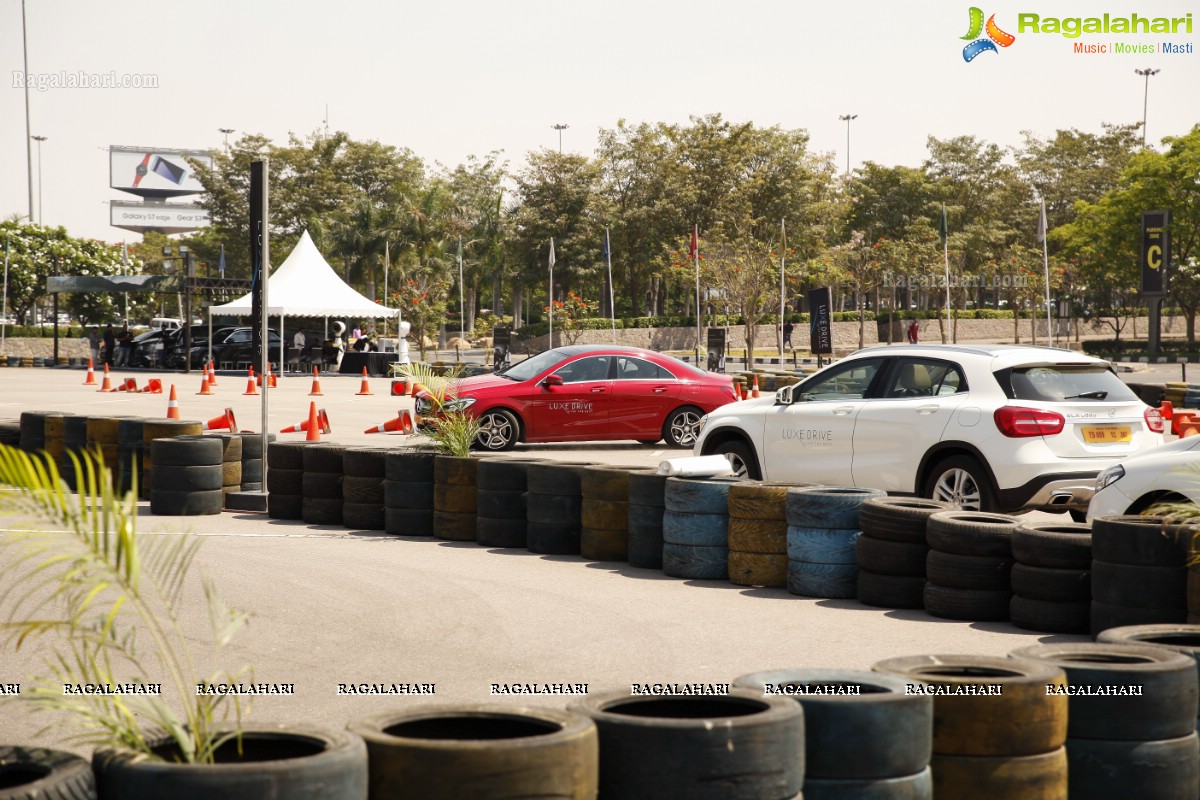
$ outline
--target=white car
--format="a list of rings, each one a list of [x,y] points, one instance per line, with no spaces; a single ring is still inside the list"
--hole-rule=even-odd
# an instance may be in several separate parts
[[[1160,502],[1185,502],[1200,503],[1200,436],[1190,436],[1169,443],[1132,457],[1102,471],[1096,480],[1096,492],[1089,506],[1087,516],[1089,521],[1096,517],[1141,513],[1154,504]]]
[[[1096,475],[1119,460],[1162,444],[1164,424],[1161,412],[1144,404],[1115,374],[1108,362],[1067,350],[1013,345],[904,345],[864,349],[769,397],[729,404],[704,417],[695,455],[725,454],[739,473],[775,482],[860,486],[948,501],[964,508],[1006,512],[1037,509],[1071,512],[1082,519],[1094,491]]]

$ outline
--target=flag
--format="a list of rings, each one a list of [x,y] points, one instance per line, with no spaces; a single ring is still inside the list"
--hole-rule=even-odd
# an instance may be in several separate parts
[[[129,264],[129,256],[127,244],[124,240],[122,243],[122,262],[125,266]]]
[[[461,271],[463,264],[462,240],[459,236],[457,248],[456,262],[459,267],[460,271]]]
[[[606,262],[611,262],[611,258],[609,236],[609,230],[606,228],[602,254]]]
[[[1042,199],[1041,203],[1039,223],[1037,234],[1037,240],[1040,242],[1046,242],[1047,226],[1046,212],[1044,199]]]
[[[555,255],[554,239],[551,236],[550,242],[548,262],[550,269],[552,270],[556,262]]]
[[[689,257],[695,259],[698,254],[698,224],[694,228],[690,243],[689,252]]]
[[[219,263],[219,276],[223,279],[225,275],[225,255],[224,246],[222,243],[220,252]]]
[[[942,205],[940,221],[940,235],[944,243],[948,238],[948,228],[946,208],[944,202]]]

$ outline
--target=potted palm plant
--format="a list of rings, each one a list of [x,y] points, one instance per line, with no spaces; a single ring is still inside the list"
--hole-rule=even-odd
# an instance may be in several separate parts
[[[412,362],[400,366],[399,370],[406,380],[416,384],[421,390],[419,401],[427,403],[429,407],[417,409],[425,421],[421,431],[432,441],[438,452],[455,457],[469,457],[471,449],[478,438],[481,428],[479,421],[466,411],[466,406],[459,397],[459,387],[462,375],[461,368],[457,366],[448,370],[437,369],[428,364]]]
[[[28,681],[30,689],[19,696],[37,712],[57,712],[53,726],[70,745],[95,747],[93,767],[102,798],[366,798],[365,746],[356,736],[301,727],[244,726],[241,688],[254,678],[248,665],[200,674],[185,634],[183,612],[200,538],[188,535],[138,535],[137,487],[120,496],[98,450],[71,456],[79,493],[68,492],[53,461],[0,445],[0,511],[10,511],[22,526],[0,536],[0,624],[5,646],[17,650],[37,642],[45,646],[45,674]],[[245,623],[248,616],[223,604],[211,579],[201,581],[211,646],[216,657]]]

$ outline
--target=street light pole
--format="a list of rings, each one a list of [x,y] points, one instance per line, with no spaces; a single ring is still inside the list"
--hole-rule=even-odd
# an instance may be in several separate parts
[[[1135,73],[1145,77],[1144,100],[1142,134],[1142,148],[1146,148],[1146,130],[1148,102],[1148,85],[1149,77],[1157,74],[1162,70],[1146,68],[1147,69],[1135,69]]]
[[[45,136],[34,135],[30,138],[38,142],[38,177],[37,181],[38,185],[37,193],[38,197],[38,224],[44,224],[42,212],[43,203],[42,200],[43,196],[42,183],[42,162],[41,143],[49,138]]]
[[[568,124],[555,124],[551,127],[558,131],[559,141],[559,153],[562,154],[562,131],[570,127]]]
[[[235,132],[235,129],[227,128],[220,128],[217,130],[224,135],[224,144],[226,155],[227,157],[229,154],[229,149],[228,138],[229,134]]]
[[[26,27],[26,7],[25,0],[22,0],[21,6],[22,12],[22,37],[23,51],[25,116],[26,130],[28,185],[28,196],[29,206],[28,215],[31,223],[33,219],[34,199],[32,159],[32,146],[29,97],[29,82],[28,51]]]
[[[850,164],[850,122],[857,118],[857,114],[849,114],[845,115],[840,115],[839,119],[846,122],[847,132],[846,136],[847,140],[846,155],[846,177],[849,178]]]

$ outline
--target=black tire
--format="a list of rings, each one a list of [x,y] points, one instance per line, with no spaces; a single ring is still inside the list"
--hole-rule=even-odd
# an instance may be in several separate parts
[[[596,728],[585,716],[555,709],[490,705],[461,705],[457,706],[430,706],[378,715],[349,724],[349,730],[366,740],[370,767],[370,797],[468,797],[474,800],[509,800],[513,798],[595,798],[597,790],[599,765]]]
[[[910,693],[910,681],[886,673],[838,669],[783,669],[751,673],[736,677],[733,687],[756,690],[769,696],[789,696],[803,708],[806,728],[812,735],[806,737],[805,777],[807,798],[809,778],[842,779],[874,779],[916,774],[927,768],[932,746],[933,718],[933,699],[930,695]]]
[[[1194,731],[1181,738],[1151,741],[1127,741],[1068,739],[1067,748],[1071,795],[1096,800],[1123,800],[1136,797],[1140,800],[1171,800],[1197,797],[1200,793],[1200,741]]]
[[[1011,577],[1011,588],[1014,594],[1030,599],[1053,602],[1088,603],[1091,599],[1091,574],[1089,569],[1067,569],[1040,567],[1017,563],[1012,566]]]
[[[197,435],[186,435],[173,438],[164,438],[156,439],[151,442],[151,455],[153,463],[156,467],[173,466],[207,466],[222,464],[222,442],[214,437],[205,437]]]
[[[1195,732],[1198,697],[1195,661],[1186,655],[1153,646],[1084,642],[1065,644],[1033,645],[1011,651],[1010,656],[1044,661],[1063,669],[1074,694],[1069,697],[1068,739],[1143,740],[1179,738]]]
[[[293,495],[270,492],[267,498],[268,516],[275,519],[296,520],[301,520],[303,516],[303,497],[298,494]],[[268,474],[268,478],[275,471],[271,470]]]
[[[557,462],[548,461],[540,463],[530,463],[527,468],[527,491],[542,495],[575,496],[581,495],[580,467],[587,465],[570,462]]]
[[[665,504],[664,495],[667,476],[658,474],[656,469],[630,470],[628,492],[628,502],[642,506],[662,508]]]
[[[1010,590],[1010,579],[1013,563],[1012,559],[990,556],[967,556],[951,553],[946,553],[931,549],[927,556],[926,567],[926,576],[929,582],[943,587],[954,588],[986,590]]]
[[[531,552],[548,555],[580,555],[580,528],[576,525],[566,525],[551,523],[542,523],[531,520],[526,525],[527,536],[526,543],[527,549]]]
[[[236,461],[240,462],[243,458],[243,444],[241,435],[234,433],[207,433],[205,437],[219,440],[222,444],[222,461],[227,463],[232,461]]]
[[[88,761],[72,753],[42,748],[14,746],[0,746],[0,800],[95,800],[97,794],[91,766]]]
[[[433,468],[434,453],[408,450],[390,452],[385,459],[385,476],[387,480],[405,482],[431,483],[434,481]]]
[[[167,466],[155,465],[155,488],[160,490],[186,492],[220,490],[223,485],[223,471],[221,465],[201,466]]]
[[[272,468],[268,471],[266,482],[268,492],[272,494],[281,494],[303,496],[303,470],[299,469]]]
[[[414,482],[386,480],[384,487],[384,505],[389,508],[404,509],[433,509],[434,486],[433,482]]]
[[[1192,657],[1197,663],[1197,668],[1200,672],[1200,625],[1189,623],[1179,623],[1157,624],[1150,623],[1116,627],[1105,630],[1096,637],[1097,641],[1111,643],[1128,643],[1168,648]]]
[[[864,502],[869,499],[885,496],[883,491],[850,487],[801,487],[788,490],[786,497],[786,517],[789,525],[801,528],[846,529],[861,530],[859,511]]]
[[[1014,595],[1010,602],[1010,617],[1013,625],[1026,630],[1051,633],[1088,633],[1091,613],[1090,604],[1086,602],[1070,603],[1034,600]]]
[[[781,519],[748,519],[730,516],[728,520],[728,545],[731,549],[747,553],[779,554],[787,556],[787,535],[788,527],[786,521]]]
[[[788,560],[785,553],[765,553],[740,551],[730,548],[728,554],[727,570],[729,581],[737,585],[773,588],[785,588],[787,583]]]
[[[523,517],[519,519],[503,518],[494,518],[479,516],[476,520],[476,540],[479,545],[496,548],[527,548],[526,522]]]
[[[280,469],[289,469],[300,470],[304,469],[303,451],[313,443],[304,441],[294,442],[290,441],[276,441],[268,443],[268,456],[269,470]]]
[[[856,540],[860,534],[859,530],[849,529],[830,529],[797,527],[789,525],[787,529],[787,555],[790,560],[820,564],[856,566]]]
[[[926,543],[926,526],[929,516],[939,511],[953,510],[949,504],[922,498],[898,497],[877,497],[866,500],[860,510],[860,528],[867,534],[876,539],[910,543]]]
[[[477,489],[472,485],[444,484],[435,483],[433,489],[433,507],[435,511],[462,514],[468,513],[474,515],[477,507]]]
[[[1115,564],[1093,559],[1092,566],[1091,594],[1096,602],[1112,605],[1138,608],[1187,609],[1187,570],[1181,566],[1132,566],[1125,564]]]
[[[178,420],[166,418],[148,418],[143,421],[143,443],[149,453],[153,440],[161,438],[174,438],[182,436],[193,436],[200,437],[203,433],[203,423],[191,420]],[[48,435],[51,418],[48,418],[47,430]]]
[[[1137,626],[1178,625],[1185,624],[1188,615],[1185,608],[1147,608],[1116,605],[1101,602],[1094,599],[1090,605],[1090,631],[1099,641],[1109,641],[1103,638],[1103,633],[1110,629]]]
[[[240,461],[226,461],[222,463],[222,486],[240,486],[242,479],[242,462]]]
[[[749,520],[772,520],[786,523],[787,516],[786,503],[790,485],[757,481],[743,481],[730,486],[727,499],[728,516]]]
[[[261,481],[250,481],[252,482],[243,481],[240,487],[242,492],[246,492],[259,493],[263,492],[263,485]],[[244,509],[248,511],[253,509]]]
[[[508,458],[482,458],[477,467],[477,488],[483,491],[525,492],[528,487],[527,473],[529,463],[542,460],[534,459]]]
[[[885,608],[908,609],[922,609],[924,605],[924,593],[925,579],[920,576],[900,576],[875,573],[860,568],[856,580],[856,593],[858,601],[866,605]]]
[[[527,519],[531,522],[562,526],[572,526],[577,529],[580,525],[582,499],[578,494],[570,495],[546,495],[531,491],[527,493],[526,504]]]
[[[629,472],[625,469],[602,466],[583,468],[580,472],[580,492],[582,497],[597,500],[628,502]]]
[[[729,480],[711,479],[700,479],[672,477],[667,480],[664,491],[664,507],[669,511],[696,514],[716,514],[727,516],[728,510],[728,492],[733,482]]]
[[[257,459],[261,459],[263,455],[263,434],[255,433],[242,434],[242,458],[244,462],[248,460]],[[276,440],[276,434],[270,433],[266,436],[268,444]]]
[[[386,458],[390,450],[383,448],[361,447],[347,448],[343,454],[342,472],[347,476],[377,478],[382,482],[386,475]]]
[[[698,698],[672,697],[632,697],[624,692],[611,692],[590,696],[569,706],[570,710],[588,715],[596,724],[602,758],[600,769],[600,797],[625,798],[687,798],[691,800],[734,800],[738,798],[791,798],[800,793],[804,778],[804,715],[799,705],[785,698],[767,698],[746,689],[733,689],[728,695]]]
[[[704,580],[726,580],[728,576],[728,548],[716,546],[696,546],[664,542],[662,553],[662,568],[665,575],[678,578]]]
[[[668,510],[664,510],[662,523],[663,539],[665,543],[687,546],[728,547],[728,517],[721,514],[709,513],[691,513]]]
[[[626,532],[628,525],[628,503],[623,500],[594,499],[584,496],[581,500],[581,527],[597,530],[605,530]]]
[[[292,800],[348,800],[366,797],[368,780],[367,751],[361,738],[346,731],[328,731],[303,725],[275,726],[259,724],[226,741],[217,755],[217,762],[238,761],[238,747],[242,748],[246,755],[236,767],[223,769],[206,764],[184,764],[149,760],[133,751],[102,748],[94,753],[92,763],[100,796],[123,798],[171,798],[175,800],[205,800],[213,798],[245,800],[270,796]]]
[[[489,518],[495,520],[515,520],[520,521],[523,531],[526,518],[526,497],[525,492],[518,490],[496,490],[478,489],[476,497],[476,513],[481,518]]]
[[[434,484],[477,487],[476,473],[480,459],[472,456],[462,457],[443,455],[437,455],[434,459]]]
[[[474,512],[459,512],[434,509],[433,516],[433,535],[437,538],[450,541],[465,541],[472,542],[476,541],[476,516]]]
[[[948,503],[961,509],[988,512],[999,511],[996,491],[986,469],[973,457],[960,455],[944,459],[935,465],[924,482],[921,493],[925,497]]]
[[[331,473],[340,475],[344,473],[343,463],[346,446],[329,443],[315,443],[303,449],[303,467],[306,472]]]
[[[593,561],[612,562],[624,562],[628,560],[628,532],[623,530],[595,529],[583,526],[580,533],[580,554],[582,558]]]
[[[1012,596],[1011,590],[980,590],[946,587],[927,582],[924,591],[924,605],[927,612],[937,617],[967,621],[1007,621],[1009,617],[1009,607]]]
[[[975,556],[994,556],[1011,558],[1011,538],[1018,525],[1014,518],[998,514],[963,511],[937,512],[930,516],[927,525],[927,542],[932,549],[944,552]]]
[[[305,523],[312,525],[341,526],[343,522],[343,511],[344,503],[340,496],[335,499],[316,497],[305,495],[302,501],[302,518]]]
[[[1100,517],[1092,522],[1092,555],[1095,560],[1122,565],[1149,567],[1180,567],[1186,565],[1190,541],[1200,530],[1193,526],[1169,525],[1163,517],[1126,516]]]
[[[150,508],[152,514],[170,516],[190,516],[213,515],[221,513],[223,502],[223,496],[220,488],[210,491],[172,491],[155,489],[151,491]]]
[[[506,409],[496,408],[485,411],[479,415],[480,430],[473,445],[476,449],[487,452],[501,452],[513,449],[520,439],[522,427],[516,415]]]
[[[924,579],[927,555],[930,548],[923,542],[900,542],[874,538],[864,532],[855,540],[855,552],[856,562],[860,569],[883,575],[906,576],[917,576]]]
[[[334,473],[315,471],[306,469],[302,475],[302,494],[307,497],[343,502],[342,484],[344,477],[340,472]]]
[[[433,510],[429,508],[407,508],[385,507],[384,512],[385,525],[384,530],[389,534],[403,536],[410,536],[433,537]]]
[[[933,800],[933,777],[931,768],[926,767],[919,772],[906,776],[872,779],[827,779],[806,777],[803,800]]]
[[[1026,565],[1049,568],[1078,569],[1088,569],[1092,560],[1091,529],[1088,525],[1057,523],[1032,524],[1022,523],[1012,534],[1012,549],[1015,560]]]
[[[243,484],[250,482],[262,482],[263,478],[263,462],[260,457],[259,459],[245,459],[241,462],[242,468],[242,472],[241,476]]]
[[[942,688],[948,693],[934,695],[934,713],[937,721],[933,729],[932,751],[937,754],[968,756],[1021,756],[1050,752],[1062,746],[1066,738],[1068,719],[1067,695],[1057,693],[1057,687],[1066,687],[1066,676],[1061,669],[1045,662],[1027,659],[951,654],[936,654],[892,658],[876,663],[871,669]],[[951,692],[970,691],[970,687],[988,687],[987,691],[976,694],[956,694]],[[998,795],[981,794],[977,797],[994,797]]]
[[[661,537],[638,535],[630,530],[627,547],[628,560],[629,566],[645,569],[661,570],[663,565],[662,557],[663,549],[663,542]]]
[[[853,564],[831,564],[789,560],[788,564],[787,589],[790,593],[801,596],[828,599],[854,599],[857,595],[857,583],[858,567]]]
[[[628,507],[628,513],[627,528],[631,536],[637,535],[645,537],[656,538],[661,542],[662,538],[663,522],[665,511],[662,506],[647,506],[630,503]]]
[[[671,412],[667,416],[662,429],[662,437],[668,446],[679,448],[690,448],[695,445],[699,432],[699,423],[704,414],[702,410],[694,406],[683,406]]]
[[[1059,747],[1046,753],[1020,756],[970,756],[933,754],[930,767],[933,777],[934,797],[938,800],[973,800],[1009,798],[1024,800],[1065,800],[1068,796],[1068,763],[1066,747]]]
[[[383,531],[386,527],[383,504],[367,503],[345,502],[342,509],[342,525],[349,529]]]
[[[718,455],[724,455],[728,460],[735,476],[751,480],[762,480],[762,472],[760,466],[751,446],[740,439],[726,440],[712,448],[709,454]]]

